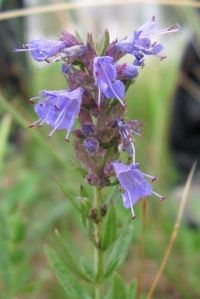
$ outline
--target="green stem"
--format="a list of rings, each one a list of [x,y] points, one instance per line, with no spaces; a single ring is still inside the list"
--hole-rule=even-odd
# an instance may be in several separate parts
[[[96,277],[95,292],[95,299],[99,299],[103,298],[102,293],[102,288],[99,282],[98,282],[101,277],[103,273],[103,254],[100,247],[101,243],[101,224],[102,220],[101,211],[102,201],[101,188],[95,187],[94,192],[94,208],[96,209],[97,215],[97,220],[94,225],[94,229],[95,239],[97,246],[94,247],[94,261]]]

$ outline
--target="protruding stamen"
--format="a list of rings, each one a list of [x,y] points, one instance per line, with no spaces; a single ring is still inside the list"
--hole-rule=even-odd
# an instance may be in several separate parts
[[[133,150],[132,159],[133,164],[135,164],[135,153],[136,155],[135,150],[134,144],[135,143],[131,142],[132,152]]]
[[[40,122],[42,119],[41,118],[37,120],[32,123],[27,127],[31,128],[33,127],[37,124],[40,123]]]
[[[100,112],[100,108],[101,94],[101,90],[99,86],[98,89],[98,108]]]
[[[160,200],[164,200],[166,197],[157,193],[158,192],[152,191],[151,192],[151,193],[158,197]]]
[[[37,97],[33,97],[29,99],[29,101],[32,105],[34,101],[35,100],[41,98],[38,96]]]
[[[133,206],[131,204],[131,211],[132,217],[130,218],[135,219],[136,217],[136,216],[134,212]]]
[[[132,134],[136,135],[137,136],[141,136],[141,133],[134,131],[136,130],[131,130]]]
[[[15,49],[14,52],[23,52],[28,51],[29,52],[33,50],[34,49],[23,48],[19,48],[21,49]]]
[[[51,137],[58,128],[59,126],[62,122],[65,116],[66,112],[66,106],[68,105],[65,105],[64,108],[63,108],[55,121],[55,125],[54,123],[55,126],[48,136],[49,137]]]
[[[146,34],[143,35],[143,37],[148,37],[154,35],[161,35],[170,33],[179,32],[180,30],[180,26],[178,23],[175,28],[175,26],[170,26],[172,27],[165,28],[161,30]]]
[[[43,120],[39,123],[39,127],[40,127],[45,123],[46,119],[45,117],[44,119],[41,119]]]
[[[132,205],[131,204],[131,209],[132,219],[135,219],[136,216],[135,215],[134,210]]]
[[[157,180],[158,178],[154,176],[144,173],[143,174],[143,175],[151,180],[151,182],[153,182]]]

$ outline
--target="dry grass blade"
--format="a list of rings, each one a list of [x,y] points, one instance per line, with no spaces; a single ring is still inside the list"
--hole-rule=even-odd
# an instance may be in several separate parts
[[[181,222],[186,204],[187,202],[189,190],[192,182],[192,180],[196,166],[196,163],[194,163],[187,180],[184,188],[179,207],[176,219],[171,237],[170,241],[168,246],[161,264],[156,276],[152,284],[149,292],[147,296],[147,299],[151,299],[153,294],[156,287],[169,257],[174,243],[176,239]]]
[[[66,3],[61,2],[56,4],[41,5],[41,6],[27,8],[23,9],[11,10],[6,12],[0,13],[0,21],[8,19],[38,14],[43,14],[52,12],[65,11],[82,8],[87,7],[98,7],[115,6],[133,4],[151,4],[149,3],[155,4],[154,0],[104,0],[106,1],[96,2],[90,1],[86,2]],[[200,7],[200,3],[196,1],[182,0],[176,1],[178,0],[157,0],[156,2],[158,5],[175,6],[184,6],[189,7],[198,8]]]

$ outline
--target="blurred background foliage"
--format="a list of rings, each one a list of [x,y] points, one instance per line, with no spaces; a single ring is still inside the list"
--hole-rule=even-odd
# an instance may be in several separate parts
[[[23,72],[24,63],[21,64],[23,54],[15,53],[16,73],[26,90],[27,96],[19,89],[14,92],[1,83],[0,106],[0,266],[0,298],[4,299],[17,298],[52,299],[65,297],[49,267],[44,251],[44,244],[55,242],[53,236],[56,227],[66,239],[71,238],[75,244],[73,249],[81,246],[89,255],[90,251],[85,243],[81,222],[59,185],[63,185],[70,195],[76,197],[80,195],[80,185],[86,185],[78,170],[71,143],[64,142],[64,133],[60,132],[48,139],[48,128],[28,129],[28,125],[36,118],[28,101],[28,97],[36,96],[41,89],[63,89],[66,85],[57,63],[50,65],[36,64],[25,54],[28,64]],[[175,5],[160,5],[160,1],[149,1],[149,5],[135,2],[120,7],[116,4],[95,8],[90,6],[72,10],[29,16],[24,19],[26,32],[18,32],[8,47],[9,55],[13,57],[13,48],[21,46],[23,36],[25,41],[43,36],[56,39],[63,30],[73,32],[77,31],[85,38],[87,30],[93,32],[96,37],[100,37],[106,27],[110,31],[112,37],[123,37],[155,15],[160,28],[176,23],[181,25],[181,33],[160,38],[164,45],[167,58],[161,62],[155,58],[147,59],[146,63],[135,83],[127,93],[129,111],[128,117],[132,119],[142,119],[144,123],[142,135],[136,139],[137,160],[141,162],[143,170],[159,177],[155,187],[160,193],[166,194],[167,200],[161,204],[154,198],[148,198],[144,237],[145,251],[142,294],[147,292],[160,264],[171,235],[175,217],[178,207],[174,202],[173,193],[178,174],[172,162],[168,142],[168,136],[173,93],[177,80],[180,61],[186,44],[193,34],[200,35],[198,15],[191,5],[186,7]],[[171,298],[176,299],[199,298],[200,290],[199,280],[200,274],[199,264],[200,260],[199,250],[200,246],[199,232],[193,231],[183,224],[169,260],[156,291],[154,298]],[[142,232],[142,202],[136,206],[137,219],[133,222],[135,229],[133,243],[130,253],[121,271],[127,282],[138,275],[140,264],[140,256]],[[116,200],[119,221],[124,221],[131,214],[121,207],[121,201]],[[30,8],[39,5],[39,1],[25,1],[25,6]],[[0,0],[0,8],[7,3],[15,5],[16,1]],[[58,2],[45,0],[42,4],[47,5]],[[6,34],[0,37],[1,43],[6,40]],[[1,29],[5,21],[1,21]]]

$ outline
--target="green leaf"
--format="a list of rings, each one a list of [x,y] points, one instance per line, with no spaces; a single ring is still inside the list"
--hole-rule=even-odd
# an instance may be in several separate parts
[[[85,217],[88,217],[90,210],[92,206],[92,202],[89,198],[85,197],[78,197],[78,199],[80,203],[81,209]]]
[[[115,209],[114,205],[111,204],[109,207],[105,220],[104,226],[103,229],[102,240],[101,249],[104,251],[111,245],[114,240],[116,236],[116,216]]]
[[[109,32],[106,30],[101,40],[100,39],[96,45],[96,50],[99,56],[105,55],[104,54],[104,53],[110,42],[110,39]]]
[[[89,213],[89,206],[87,206],[88,203],[84,198],[82,202],[81,200],[81,204],[82,208],[84,211],[81,215],[82,222],[85,228],[87,228],[88,224],[88,219],[89,221],[88,217]]]
[[[82,210],[80,205],[78,201],[77,202],[77,198],[73,198],[73,196],[70,196],[63,185],[58,181],[57,182],[63,192],[66,196],[69,201],[71,202],[74,207],[78,212],[82,213]]]
[[[127,287],[127,298],[133,299],[136,298],[136,282],[134,281],[129,285],[131,286]]]
[[[21,216],[16,214],[10,219],[10,223],[12,230],[12,240],[14,243],[18,243],[23,241],[25,237],[26,229],[25,223],[24,222]]]
[[[92,219],[88,218],[87,217],[85,225],[88,235],[88,236],[90,240],[95,246],[97,245],[96,242],[94,230],[94,223]]]
[[[5,114],[2,118],[1,120],[0,127],[0,173],[2,172],[4,164],[4,159],[7,149],[7,143],[11,127],[12,118],[11,117],[9,114]]]
[[[56,233],[56,238],[58,242],[58,249],[63,259],[63,263],[64,261],[65,263],[70,270],[72,272],[77,276],[80,278],[81,278],[86,281],[91,282],[93,278],[89,277],[88,273],[83,270],[85,269],[81,269],[78,262],[79,258],[75,257],[71,254],[71,252],[70,248],[68,248],[65,241],[61,238],[61,237],[57,230]]]
[[[62,260],[57,254],[54,250],[47,246],[46,245],[45,251],[51,266],[60,284],[63,288],[66,296],[70,299],[71,298],[76,299],[83,298],[87,297],[87,294],[83,294],[85,293],[85,291],[80,285],[71,275],[70,271],[63,262]]]
[[[105,277],[107,277],[123,262],[127,255],[130,247],[133,235],[133,223],[129,221],[127,221],[122,229],[121,233],[117,240],[113,245],[113,248],[108,259],[107,264],[105,268]]]
[[[0,275],[2,282],[6,289],[11,289],[12,281],[12,277],[10,259],[10,236],[9,225],[8,220],[5,214],[0,209],[0,225],[1,229],[0,240]]]
[[[87,190],[85,186],[81,185],[80,186],[80,196],[85,198],[89,198],[89,195]]]
[[[78,41],[84,44],[84,39],[77,30],[75,33],[75,37],[76,37]]]
[[[91,278],[94,277],[95,273],[94,275],[94,269],[90,262],[90,261],[83,259],[81,261],[82,268],[84,268],[84,270]]]
[[[126,294],[126,288],[124,283],[122,279],[118,273],[115,273],[113,277],[113,281],[111,294],[110,298],[115,299],[120,299],[133,298],[131,297],[127,297]]]

